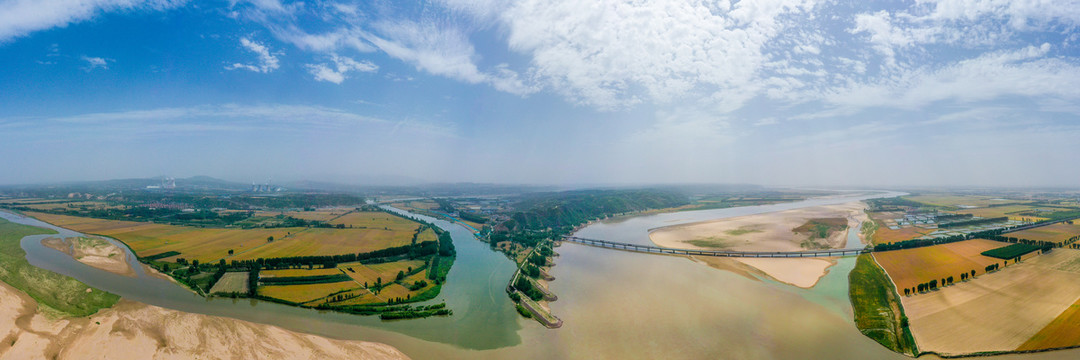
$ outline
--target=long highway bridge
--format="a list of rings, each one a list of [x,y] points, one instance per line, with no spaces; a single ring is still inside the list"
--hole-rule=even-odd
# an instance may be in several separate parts
[[[612,249],[646,253],[660,254],[691,255],[725,257],[777,258],[835,257],[840,256],[853,256],[871,252],[870,248],[848,249],[831,249],[785,252],[730,251],[722,250],[697,250],[681,249],[642,245],[570,236],[564,236],[562,240],[581,244]]]
[[[646,245],[642,245],[570,236],[564,236],[562,240],[586,245],[604,248],[644,253],[725,257],[776,258],[793,258],[854,256],[874,251],[871,247],[864,248],[830,249],[802,251],[778,252],[740,251],[716,250],[697,250],[670,248]],[[1005,230],[1003,233],[1015,232],[1070,220],[1080,219],[1080,217],[1071,217],[1053,221],[1049,221],[1025,225]]]

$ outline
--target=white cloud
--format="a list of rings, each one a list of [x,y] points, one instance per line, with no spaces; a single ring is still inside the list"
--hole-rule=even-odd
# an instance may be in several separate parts
[[[334,54],[331,57],[331,63],[307,64],[306,66],[311,74],[319,81],[326,81],[339,84],[345,80],[349,72],[374,72],[378,70],[378,66],[368,61],[357,61],[347,57]]]
[[[584,2],[571,0],[439,0],[443,8],[414,13],[389,6],[367,15],[356,6],[334,2],[284,5],[287,14],[256,19],[280,40],[332,59],[305,67],[317,80],[339,83],[347,79],[348,67],[332,60],[338,53],[378,51],[424,72],[472,84],[484,84],[508,93],[526,95],[545,90],[563,95],[566,100],[604,110],[626,110],[642,103],[652,107],[698,106],[720,114],[735,113],[760,99],[781,108],[798,106],[815,114],[852,114],[874,106],[908,108],[944,101],[968,102],[987,101],[1007,96],[1045,96],[1070,99],[1072,92],[1064,85],[1076,68],[1074,57],[1050,55],[1052,51],[1069,48],[1069,40],[1041,39],[1032,45],[1028,33],[1064,37],[1080,25],[1080,7],[1072,0],[1065,2],[986,0],[925,0],[883,11],[878,4],[862,4],[854,8],[816,0],[793,0],[649,2],[618,0]],[[510,54],[489,48],[493,42],[474,43],[474,38],[494,32],[495,45],[505,45]],[[1041,90],[1034,86],[1039,79],[1060,78]],[[324,21],[316,26],[296,20],[304,16]],[[1001,77],[981,83],[979,78],[1001,70]],[[793,114],[776,114],[777,119],[794,119]],[[277,9],[276,2],[254,8]],[[1021,86],[1007,86],[1015,78]]]
[[[699,2],[631,2],[611,1],[599,2],[528,0],[514,3],[500,18],[509,31],[508,42],[512,50],[532,55],[531,74],[548,86],[579,102],[604,108],[617,108],[647,100],[665,103],[699,91],[695,97],[716,97],[737,107],[762,88],[754,84],[769,57],[762,48],[789,24],[782,16],[800,13],[812,7],[814,3],[807,1],[744,1],[733,4],[707,4]]]
[[[303,31],[295,26],[291,25],[283,29],[276,27],[271,27],[275,36],[279,39],[292,44],[303,50],[326,53],[336,51],[342,49],[351,49],[360,52],[373,52],[377,50],[375,47],[363,39],[367,35],[363,31],[349,27],[342,27],[329,32],[318,34],[311,34]]]
[[[186,0],[8,0],[0,2],[0,43],[6,42],[33,32],[58,27],[64,27],[70,24],[87,20],[103,13],[110,12],[138,10],[153,10],[158,11],[174,8],[183,5]]]
[[[924,67],[874,82],[858,83],[827,93],[824,98],[830,104],[857,108],[873,106],[883,106],[915,109],[941,101],[950,100],[966,103],[991,100],[1006,96],[1048,97],[1080,100],[1080,89],[1074,85],[1080,82],[1080,67],[1057,58],[1045,57],[1052,47],[1045,43],[1039,46],[1029,46],[1018,50],[997,52],[939,67]]]
[[[264,73],[268,73],[279,68],[279,60],[275,55],[271,53],[268,47],[245,37],[240,39],[241,45],[249,51],[256,54],[258,62],[255,64],[250,64],[236,63],[226,66],[227,70],[244,69],[255,72]]]
[[[90,57],[85,55],[80,58],[87,63],[83,68],[86,71],[91,71],[99,68],[104,70],[108,70],[108,62],[113,60],[99,57]]]
[[[335,134],[356,129],[360,126],[373,126],[387,132],[408,132],[450,138],[458,136],[455,125],[408,120],[393,121],[361,115],[345,110],[320,106],[277,104],[244,105],[238,104],[224,104],[103,112],[39,118],[26,117],[20,118],[0,118],[0,129],[6,132],[23,131],[32,132],[50,129],[66,134],[75,129],[96,128],[113,130],[126,134],[171,134],[179,132],[264,132],[268,130],[318,132]]]
[[[535,89],[525,85],[518,77],[517,73],[505,66],[497,67],[495,72],[491,73],[482,72],[475,63],[478,56],[473,46],[464,33],[455,27],[437,26],[433,23],[401,20],[390,22],[379,22],[374,25],[382,36],[378,36],[370,33],[360,33],[366,40],[388,55],[414,65],[420,70],[473,84],[486,83],[501,91],[522,95],[534,92]]]

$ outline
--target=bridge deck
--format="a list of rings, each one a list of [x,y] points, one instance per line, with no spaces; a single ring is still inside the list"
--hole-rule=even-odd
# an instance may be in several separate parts
[[[641,245],[569,236],[564,236],[564,240],[581,244],[599,247],[646,253],[727,257],[779,258],[829,257],[846,256],[853,256],[871,252],[869,248],[853,249],[833,249],[787,252],[764,252],[742,251],[710,250],[696,250],[669,248],[646,245]]]
[[[853,256],[872,252],[873,248],[847,249],[832,249],[786,252],[765,252],[743,251],[711,250],[696,250],[669,248],[646,245],[642,245],[570,236],[564,236],[563,240],[591,246],[637,252],[661,254],[691,255],[725,257],[781,258],[822,257]],[[1080,219],[1080,217],[1072,217],[1046,222],[1026,225],[1006,230],[1002,233],[1009,233],[1048,225],[1069,220]]]

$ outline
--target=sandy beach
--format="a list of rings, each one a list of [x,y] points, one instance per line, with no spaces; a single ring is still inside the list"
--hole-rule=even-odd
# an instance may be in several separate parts
[[[125,251],[112,243],[103,239],[79,237],[81,238],[49,238],[42,240],[42,245],[63,252],[80,262],[93,267],[116,274],[130,277],[134,277],[135,273],[128,263],[127,255]]]
[[[37,304],[28,295],[0,282],[0,352],[0,359],[259,359],[403,359],[408,357],[389,345],[368,342],[336,340],[288,331],[278,327],[225,318],[176,311],[124,300],[113,307],[87,318],[51,319],[39,312]]]
[[[806,208],[662,227],[650,231],[650,239],[659,246],[674,248],[715,250],[719,249],[741,251],[804,251],[808,235],[795,233],[793,229],[803,225],[812,219],[829,218],[845,218],[849,228],[856,226],[867,218],[864,212],[865,204],[861,202],[853,202],[844,204]],[[827,258],[781,259],[753,258],[711,259],[695,257],[700,261],[704,262],[715,268],[732,271],[744,275],[752,273],[727,261],[737,262],[757,270],[759,275],[764,275],[781,282],[804,288],[812,287],[827,273],[827,269],[836,263],[835,259]],[[843,248],[846,244],[846,231],[838,231],[823,239],[816,240],[816,244],[830,248]]]

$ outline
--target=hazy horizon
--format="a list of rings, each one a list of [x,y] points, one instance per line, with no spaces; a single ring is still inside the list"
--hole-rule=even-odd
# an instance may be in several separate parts
[[[543,185],[696,183],[852,187],[955,186],[1044,187],[1074,186],[1080,174],[1075,155],[1080,153],[1080,59],[1077,47],[1080,10],[1066,3],[972,2],[957,1],[840,3],[792,0],[724,2],[618,2],[446,0],[419,3],[275,0],[210,2],[105,0],[91,1],[0,2],[0,153],[0,185],[148,177],[205,175],[239,182],[286,181],[455,183],[460,182]]]

